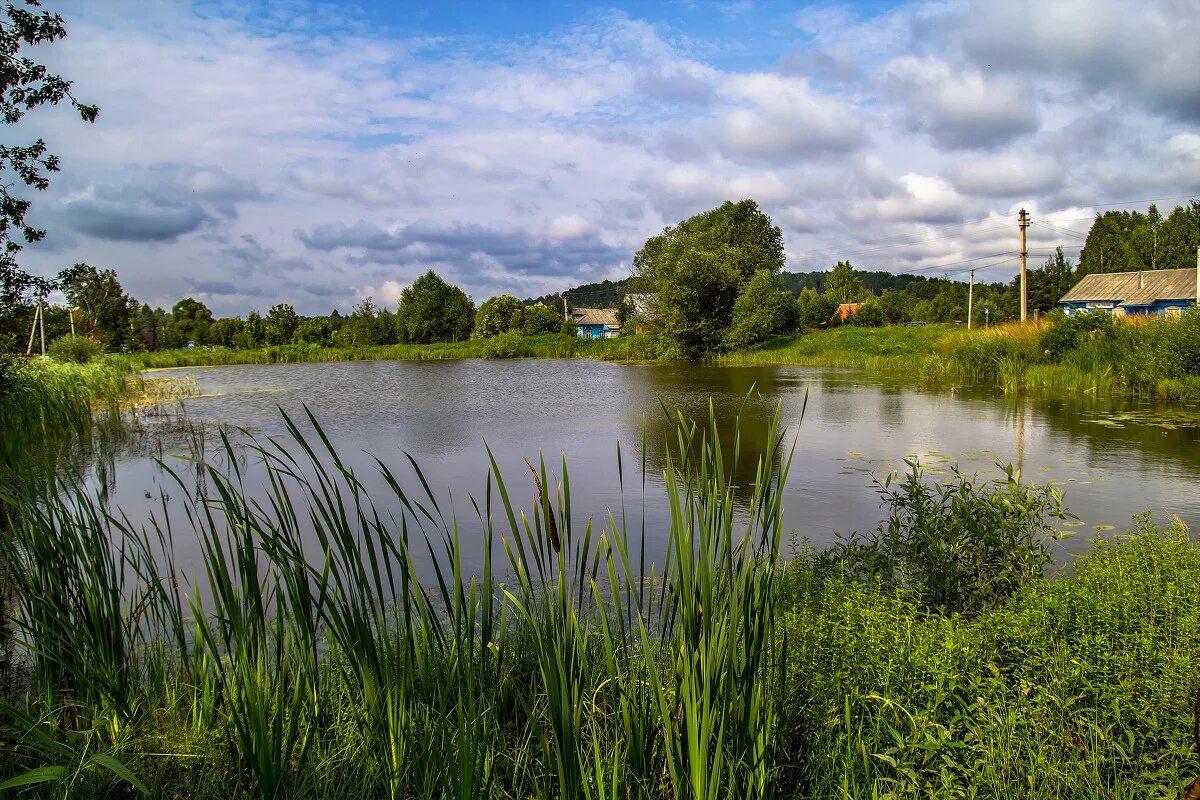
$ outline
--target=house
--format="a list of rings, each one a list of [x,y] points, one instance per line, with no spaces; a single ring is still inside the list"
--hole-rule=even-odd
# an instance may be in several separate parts
[[[589,339],[604,339],[616,337],[620,330],[616,309],[576,308],[571,311],[572,321],[576,324],[578,336]]]
[[[1171,269],[1134,272],[1097,273],[1084,276],[1059,302],[1068,316],[1100,310],[1113,315],[1177,316],[1185,309],[1195,305],[1200,284],[1200,269]]]
[[[836,313],[843,323],[851,316],[855,315],[858,311],[859,303],[855,302],[856,303],[843,303],[838,306]]]

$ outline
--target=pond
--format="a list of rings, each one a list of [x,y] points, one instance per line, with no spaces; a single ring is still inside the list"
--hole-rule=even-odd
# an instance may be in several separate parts
[[[279,409],[300,417],[308,406],[343,457],[363,476],[377,501],[387,497],[371,456],[410,476],[405,453],[410,454],[457,518],[464,537],[479,536],[482,527],[468,497],[481,497],[487,474],[486,444],[494,453],[515,502],[528,506],[537,494],[522,458],[543,455],[554,474],[564,453],[570,473],[574,519],[604,521],[623,504],[616,454],[620,442],[624,466],[624,502],[636,529],[644,515],[649,553],[665,546],[666,511],[661,490],[665,448],[675,435],[662,407],[704,421],[710,399],[723,422],[730,423],[743,403],[743,446],[759,444],[776,403],[797,448],[785,496],[785,525],[818,546],[831,542],[835,533],[874,526],[882,515],[871,480],[918,458],[936,481],[956,465],[964,471],[998,476],[997,463],[1017,465],[1028,480],[1058,483],[1079,520],[1057,546],[1061,560],[1087,547],[1092,537],[1123,529],[1137,511],[1179,515],[1195,529],[1200,519],[1200,411],[1084,398],[1014,398],[989,389],[923,390],[859,372],[788,366],[720,367],[693,364],[629,365],[583,360],[465,361],[433,362],[357,362],[223,367],[164,371],[157,374],[195,379],[201,394],[184,402],[186,420],[210,428],[228,424],[273,437],[286,433]],[[118,454],[110,481],[110,501],[134,518],[147,516],[173,489],[144,447]],[[188,573],[195,543],[176,542],[180,568]],[[166,438],[166,454],[187,454],[185,441]],[[646,500],[642,504],[642,456],[646,464]]]

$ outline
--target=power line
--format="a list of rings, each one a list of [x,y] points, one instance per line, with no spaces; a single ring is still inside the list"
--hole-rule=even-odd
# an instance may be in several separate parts
[[[1064,228],[1048,222],[1041,221],[1039,222],[1034,222],[1033,225],[1040,225],[1050,229],[1058,233],[1073,236],[1080,239],[1086,239],[1087,235],[1080,232]]]

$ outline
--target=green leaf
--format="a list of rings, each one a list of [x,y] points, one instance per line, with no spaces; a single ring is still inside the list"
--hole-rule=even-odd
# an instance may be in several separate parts
[[[0,790],[7,790],[66,778],[68,772],[67,768],[62,766],[47,766],[33,769],[23,774],[10,779],[0,784]]]
[[[150,794],[148,788],[120,761],[113,756],[101,753],[96,753],[89,756],[92,762],[105,768],[132,785],[144,794]]]

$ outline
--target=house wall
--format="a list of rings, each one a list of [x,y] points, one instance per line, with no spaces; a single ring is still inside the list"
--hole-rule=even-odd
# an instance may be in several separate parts
[[[583,338],[592,339],[602,339],[615,338],[619,331],[616,329],[610,329],[606,326],[602,325],[577,325],[577,335]]]
[[[1118,308],[1116,301],[1078,302],[1065,302],[1061,304],[1067,316],[1072,316],[1082,311],[1089,313],[1097,311],[1102,311],[1120,316],[1156,316],[1160,317],[1175,313],[1171,309],[1185,310],[1197,304],[1192,300],[1174,300],[1172,301],[1156,301],[1153,305],[1122,308]]]

